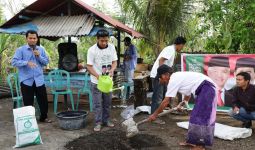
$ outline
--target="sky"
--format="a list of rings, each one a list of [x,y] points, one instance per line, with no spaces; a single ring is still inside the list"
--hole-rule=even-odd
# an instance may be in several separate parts
[[[6,4],[11,3],[12,6],[16,12],[14,13],[18,13],[22,8],[22,3],[28,5],[29,5],[37,0],[1,0],[0,1],[1,4],[4,4],[6,5],[4,5],[3,10],[4,15],[8,21],[12,16],[13,18],[13,13],[8,10],[10,10],[7,6]],[[95,5],[98,1],[100,1],[104,3],[106,8],[109,8],[109,10],[113,10],[114,8],[114,4],[115,0],[81,0],[84,2],[90,5],[91,6]],[[13,2],[15,1],[15,3]]]

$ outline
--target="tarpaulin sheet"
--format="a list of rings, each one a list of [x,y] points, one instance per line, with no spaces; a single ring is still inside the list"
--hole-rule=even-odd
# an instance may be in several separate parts
[[[252,129],[244,128],[234,127],[218,123],[216,123],[214,136],[219,138],[221,139],[228,140],[232,140],[240,138],[246,138],[251,136],[252,134]],[[189,123],[187,122],[177,122],[177,126],[181,127],[182,128],[188,129]]]
[[[24,34],[29,30],[33,30],[37,31],[38,29],[36,25],[30,22],[28,23],[27,23],[16,25],[6,28],[0,28],[0,33],[15,34]]]

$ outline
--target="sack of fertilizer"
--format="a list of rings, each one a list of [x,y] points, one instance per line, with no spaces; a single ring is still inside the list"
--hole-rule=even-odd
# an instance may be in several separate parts
[[[27,107],[16,108],[18,109],[13,109],[14,120],[16,135],[16,144],[14,147],[14,148],[18,147],[22,147],[32,145],[42,144],[42,142],[39,130],[36,119],[35,114],[35,108],[31,106],[25,106]]]

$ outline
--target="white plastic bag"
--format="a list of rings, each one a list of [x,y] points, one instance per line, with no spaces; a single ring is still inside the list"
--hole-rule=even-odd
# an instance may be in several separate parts
[[[122,111],[121,114],[122,118],[126,119],[124,120],[131,118],[136,114],[140,112],[141,111],[138,111],[134,109],[134,105],[131,105],[129,106]]]
[[[134,105],[131,105],[126,108],[121,112],[121,117],[125,119],[125,120],[131,118],[135,115],[135,112]]]
[[[252,129],[244,128],[234,127],[218,123],[215,124],[215,129],[214,136],[224,140],[232,140],[240,138],[246,138],[251,136],[252,134]],[[178,126],[182,128],[188,129],[189,123],[190,122],[177,122],[177,126]]]
[[[30,145],[33,145],[42,144],[42,142],[39,130],[35,116],[35,108],[31,106],[25,106],[27,107],[16,108],[18,109],[13,109],[14,120],[16,135],[16,144],[14,147],[14,148],[18,147],[22,147]]]
[[[121,112],[121,117],[125,119],[125,120],[131,118],[135,115],[141,112],[148,112],[146,113],[151,114],[151,107],[149,106],[140,106],[135,108],[137,109],[134,109],[134,105],[130,105]]]

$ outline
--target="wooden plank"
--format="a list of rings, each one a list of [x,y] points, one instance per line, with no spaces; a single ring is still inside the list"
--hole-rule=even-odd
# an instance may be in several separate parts
[[[9,87],[2,85],[0,85],[0,98],[4,98],[11,97],[11,91]]]

